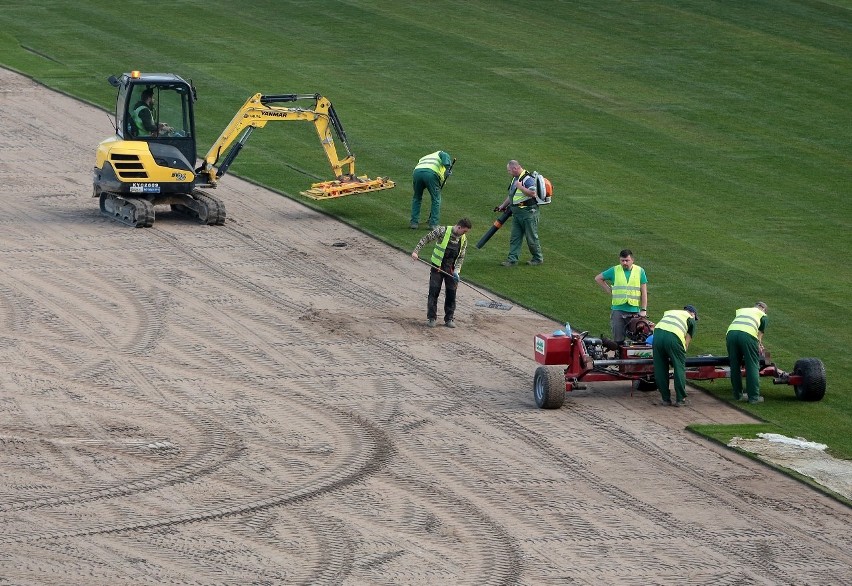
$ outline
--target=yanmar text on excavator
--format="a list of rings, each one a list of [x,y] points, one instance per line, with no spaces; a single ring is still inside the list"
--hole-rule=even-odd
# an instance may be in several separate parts
[[[343,128],[330,101],[319,94],[252,95],[240,108],[201,161],[197,161],[194,106],[197,96],[195,86],[174,74],[146,74],[134,71],[107,78],[109,83],[118,89],[115,114],[116,134],[98,145],[93,176],[93,196],[99,198],[101,213],[133,227],[151,227],[155,218],[155,205],[169,205],[171,210],[194,218],[207,225],[223,225],[226,217],[224,201],[203,189],[215,189],[218,181],[227,171],[255,128],[262,128],[270,121],[312,121],[334,173],[334,180],[315,183],[301,194],[316,199],[325,199],[392,188],[395,182],[385,178],[371,179],[355,175],[355,161]],[[309,108],[284,107],[279,104],[311,99],[314,105]],[[347,157],[339,159],[331,129],[346,148]]]

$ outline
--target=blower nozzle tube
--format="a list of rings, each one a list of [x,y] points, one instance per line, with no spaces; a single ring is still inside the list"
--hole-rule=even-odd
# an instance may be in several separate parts
[[[511,210],[506,210],[493,224],[479,240],[476,245],[476,249],[481,249],[494,234],[499,230],[512,214]]]

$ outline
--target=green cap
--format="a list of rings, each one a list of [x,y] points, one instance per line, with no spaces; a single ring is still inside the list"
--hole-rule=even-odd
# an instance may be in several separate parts
[[[439,158],[441,162],[445,167],[450,165],[452,161],[450,155],[444,151],[440,151],[439,154]]]

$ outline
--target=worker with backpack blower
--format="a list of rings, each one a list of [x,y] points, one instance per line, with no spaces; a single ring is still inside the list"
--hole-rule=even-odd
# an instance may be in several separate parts
[[[507,165],[507,170],[512,178],[508,190],[508,194],[504,202],[494,210],[503,211],[509,209],[512,213],[513,221],[510,239],[510,249],[507,259],[500,264],[507,267],[517,265],[522,243],[525,238],[532,257],[527,264],[534,266],[541,265],[543,261],[543,255],[538,233],[538,225],[540,216],[535,176],[524,169],[517,160],[510,160]]]

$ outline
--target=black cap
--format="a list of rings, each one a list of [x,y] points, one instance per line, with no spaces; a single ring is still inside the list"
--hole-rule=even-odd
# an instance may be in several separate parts
[[[695,321],[699,321],[697,310],[694,305],[689,304],[684,307],[684,311],[693,312]]]

